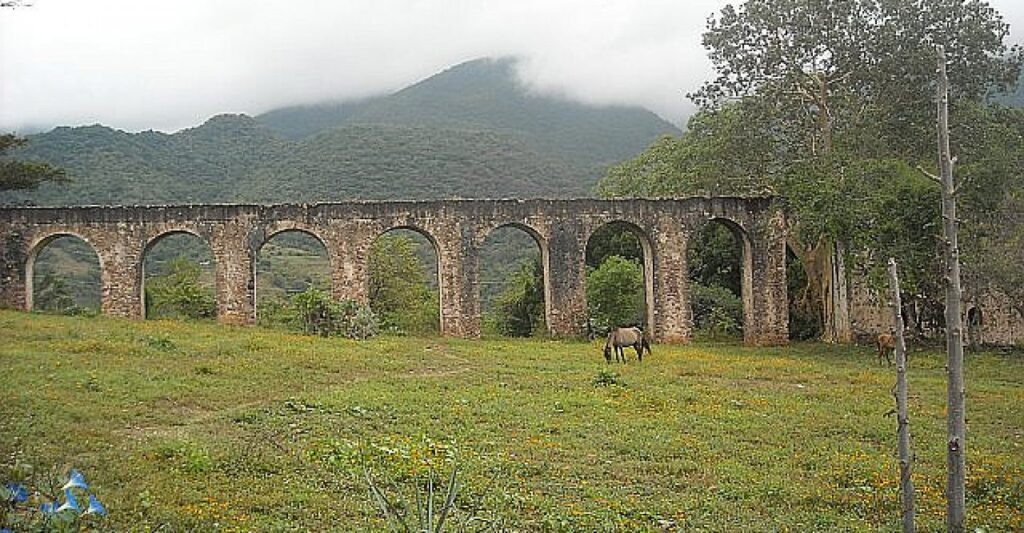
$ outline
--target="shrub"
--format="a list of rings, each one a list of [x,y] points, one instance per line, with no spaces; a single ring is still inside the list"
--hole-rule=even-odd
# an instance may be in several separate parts
[[[736,336],[742,334],[743,307],[741,298],[728,289],[717,285],[703,285],[699,283],[692,283],[691,298],[694,324],[697,330],[716,338]]]
[[[369,307],[352,300],[334,300],[324,291],[312,287],[293,297],[292,304],[302,330],[308,334],[314,334],[322,336],[341,336],[354,339],[364,339],[377,334],[379,327],[377,318]]]
[[[621,377],[617,372],[607,369],[601,369],[591,382],[596,386],[626,386],[625,382],[621,378]]]
[[[515,270],[510,273],[506,288],[497,298],[495,309],[491,318],[494,329],[499,334],[512,337],[528,337],[544,330],[544,291],[542,266],[539,259],[525,261]]]
[[[586,287],[589,314],[592,326],[598,333],[606,332],[612,327],[642,323],[643,311],[643,291],[644,283],[642,270],[638,264],[618,256],[613,255],[605,259],[600,266],[587,274]]]
[[[171,263],[167,274],[154,277],[147,281],[145,291],[145,304],[148,317],[203,319],[209,319],[216,317],[216,302],[213,290],[202,285],[199,281],[201,270],[199,266],[185,257],[179,257]]]

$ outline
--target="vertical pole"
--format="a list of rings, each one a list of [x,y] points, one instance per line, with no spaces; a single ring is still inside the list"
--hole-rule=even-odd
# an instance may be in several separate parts
[[[910,446],[910,436],[907,400],[908,392],[906,373],[906,348],[904,336],[904,325],[901,313],[901,300],[897,270],[895,259],[890,258],[888,264],[893,320],[893,329],[895,337],[896,367],[896,393],[898,432],[898,453],[900,468],[900,483],[902,510],[902,532],[907,533],[916,532],[915,519],[915,503],[914,486],[911,476],[912,472],[913,458]]]
[[[946,55],[943,47],[939,44],[936,48],[938,57],[938,143],[942,189],[942,212],[946,252],[946,273],[947,279],[945,315],[947,352],[947,394],[948,398],[947,419],[947,530],[951,532],[963,532],[965,525],[965,388],[963,374],[963,334],[961,310],[961,287],[954,183],[953,178],[953,161],[950,154],[948,104],[949,83],[946,68]]]

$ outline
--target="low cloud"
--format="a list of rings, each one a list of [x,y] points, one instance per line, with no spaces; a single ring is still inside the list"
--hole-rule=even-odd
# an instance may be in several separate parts
[[[728,2],[720,0],[568,1],[533,0],[493,2],[466,0],[357,0],[290,3],[231,0],[182,0],[158,3],[123,0],[37,0],[32,7],[0,10],[0,130],[98,122],[133,131],[148,129],[171,131],[197,124],[219,112],[257,113],[285,105],[352,99],[391,92],[461,62],[481,57],[521,57],[520,77],[531,90],[557,94],[595,104],[641,105],[680,125],[692,107],[685,96],[710,75],[710,64],[699,42],[707,17]],[[1005,11],[1010,22],[1024,18],[1024,8],[1009,0],[992,2]]]

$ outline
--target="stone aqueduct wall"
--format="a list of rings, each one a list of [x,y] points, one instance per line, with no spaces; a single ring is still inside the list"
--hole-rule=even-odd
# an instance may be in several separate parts
[[[391,229],[408,228],[421,232],[434,244],[438,258],[442,333],[453,336],[474,337],[480,334],[478,250],[490,232],[502,226],[520,227],[535,238],[542,252],[545,282],[546,317],[549,330],[557,336],[579,336],[585,329],[585,250],[589,238],[603,223],[626,222],[640,237],[645,256],[647,321],[655,339],[664,342],[684,342],[690,339],[692,325],[688,296],[686,251],[689,238],[709,220],[720,219],[744,242],[743,287],[745,342],[758,345],[785,344],[788,340],[784,216],[769,198],[693,198],[664,200],[462,200],[334,203],[310,205],[203,205],[140,207],[0,208],[0,305],[30,310],[33,259],[49,241],[62,235],[78,236],[93,247],[100,261],[103,313],[134,318],[143,318],[143,260],[147,249],[163,235],[186,231],[208,242],[216,261],[215,285],[219,319],[225,323],[246,324],[255,322],[255,258],[261,246],[274,234],[288,230],[302,230],[320,238],[329,253],[334,296],[366,301],[368,284],[367,255],[376,237]]]

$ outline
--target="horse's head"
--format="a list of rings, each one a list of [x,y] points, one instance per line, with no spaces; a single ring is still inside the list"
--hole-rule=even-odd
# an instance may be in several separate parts
[[[610,344],[606,344],[603,350],[603,354],[605,359],[606,359],[607,364],[611,362],[611,346]]]

